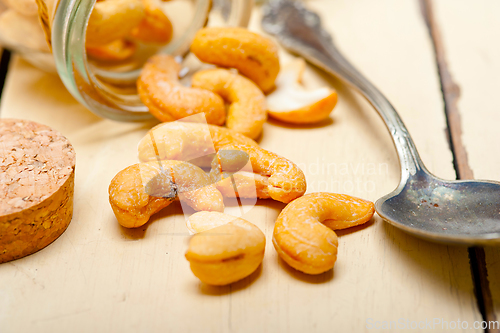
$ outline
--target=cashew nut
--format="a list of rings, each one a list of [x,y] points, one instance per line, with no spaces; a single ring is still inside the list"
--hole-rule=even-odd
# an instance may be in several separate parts
[[[233,184],[223,177],[226,170],[220,168],[226,158],[231,158],[231,155],[224,154],[224,151],[241,151],[248,154],[251,164],[253,174],[250,174],[247,169],[240,173],[236,173],[234,178],[236,183],[238,197],[254,197],[256,192],[257,197],[263,199],[271,198],[281,202],[287,203],[301,196],[305,193],[307,185],[305,177],[301,169],[291,161],[278,155],[263,149],[257,146],[237,145],[228,144],[218,150],[218,159],[214,161],[210,175],[212,181],[216,183],[218,189],[227,196],[235,192],[230,190]]]
[[[104,61],[122,61],[127,59],[133,56],[138,46],[133,42],[122,39],[119,39],[108,44],[100,46],[87,46],[86,49],[88,55],[93,58],[97,60]]]
[[[161,8],[160,1],[158,0],[142,0],[145,10],[145,16],[139,24],[139,25],[134,28],[131,33],[131,37],[146,43],[156,43],[163,44],[167,43],[171,40],[173,33],[172,23]]]
[[[213,158],[210,154],[215,154],[220,148],[230,144],[240,144],[257,147],[257,143],[248,137],[226,128],[201,123],[177,122],[165,123],[158,125],[149,131],[147,135],[141,140],[138,147],[139,155],[139,160],[143,162],[159,160],[175,160],[190,161],[198,157],[208,156],[207,161],[200,161],[196,164],[200,166],[207,167],[211,165]]]
[[[233,216],[218,212],[213,212],[201,211],[192,215],[187,219],[186,224],[188,229],[191,234],[195,234],[203,232],[226,224],[233,221],[238,218]]]
[[[229,27],[211,27],[199,30],[196,35],[191,46],[191,50],[201,61],[217,65],[222,67],[235,68],[242,74],[246,76],[256,83],[262,90],[265,93],[269,92],[274,86],[274,82],[278,74],[280,69],[277,45],[270,39],[249,31],[243,28]]]
[[[223,225],[222,225],[195,235],[190,240],[188,249],[185,256],[190,263],[191,271],[203,282],[212,285],[226,285],[242,279],[248,276],[256,270],[263,260],[265,249],[265,236],[260,229],[253,224],[243,219],[229,216],[222,216],[223,221],[233,220]],[[215,219],[221,218],[221,214],[203,213],[199,218],[206,218],[213,214]],[[189,219],[197,219],[196,213]]]
[[[196,88],[190,88],[182,86],[177,78],[181,68],[180,64],[176,62],[173,57],[166,55],[157,55],[150,58],[144,66],[137,83],[138,91],[140,97],[142,101],[149,109],[152,114],[161,121],[171,121],[183,118],[198,113],[204,113],[209,124],[223,125],[226,115],[224,102],[221,97],[207,90]]]
[[[197,72],[192,79],[192,86],[198,88],[209,90],[219,95],[230,104],[227,113],[226,126],[253,139],[257,138],[260,134],[267,117],[266,102],[265,96],[259,88],[250,80],[236,73],[223,69],[210,69]]]
[[[309,91],[304,89],[300,83],[305,67],[305,62],[301,57],[287,65],[280,72],[276,81],[276,89],[267,96],[268,110],[270,117],[289,123],[302,124],[315,123],[327,119],[337,103],[337,93],[332,89],[325,87]]]
[[[195,210],[214,211],[223,211],[224,207],[222,195],[211,182],[209,178],[203,170],[189,163],[177,161],[162,161],[137,164],[131,166],[119,172],[113,179],[109,187],[109,198],[111,206],[119,223],[123,226],[129,228],[135,228],[144,225],[153,214],[170,205],[177,197]]]
[[[139,159],[144,162],[157,160],[180,160],[189,161],[204,156],[210,156],[209,162],[213,160],[211,178],[213,182],[217,182],[217,186],[223,193],[233,193],[232,182],[224,181],[223,176],[228,170],[220,166],[230,164],[232,159],[239,159],[242,155],[224,153],[228,151],[243,151],[251,162],[251,170],[243,170],[236,178],[242,187],[238,189],[238,196],[254,198],[256,188],[258,198],[270,198],[287,203],[303,195],[306,190],[306,182],[304,174],[293,162],[261,148],[252,140],[229,129],[197,123],[172,122],[159,125],[149,131],[139,144]],[[199,166],[209,166],[206,161],[197,161]],[[211,154],[217,153],[217,158],[213,159]],[[250,189],[245,184],[251,185]],[[252,185],[251,177],[254,181]]]
[[[292,267],[307,274],[320,274],[334,267],[337,256],[338,238],[333,230],[347,228],[368,222],[374,214],[374,203],[346,195],[329,193],[312,193],[297,199],[285,207],[276,220],[273,236],[273,244],[280,257]]]
[[[125,37],[140,23],[144,16],[144,6],[140,0],[109,0],[96,3],[89,19],[86,35],[86,46],[96,46],[105,45],[117,40]]]

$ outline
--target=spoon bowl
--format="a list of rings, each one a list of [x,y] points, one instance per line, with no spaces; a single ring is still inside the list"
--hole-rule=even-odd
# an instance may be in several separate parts
[[[473,245],[500,244],[500,183],[489,181],[448,181],[437,178],[428,172],[420,158],[413,140],[399,115],[391,104],[379,90],[348,62],[335,46],[329,33],[322,28],[320,16],[305,8],[300,2],[293,0],[270,0],[263,8],[262,26],[265,31],[275,36],[288,50],[300,55],[316,66],[339,78],[360,92],[375,108],[388,128],[397,151],[401,167],[401,183],[395,191],[379,199],[375,206],[377,212],[384,220],[397,227],[416,236],[430,240],[447,243]]]
[[[393,192],[377,200],[375,207],[378,214],[389,223],[416,236],[441,242],[470,245],[483,245],[500,243],[500,202],[498,194],[500,193],[500,183],[485,181],[466,180],[462,181],[449,181],[437,178],[427,172],[422,170],[405,181]]]

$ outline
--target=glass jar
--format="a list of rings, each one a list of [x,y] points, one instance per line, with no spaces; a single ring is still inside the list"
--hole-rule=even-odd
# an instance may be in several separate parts
[[[141,103],[135,87],[135,83],[140,73],[140,69],[149,56],[156,53],[164,53],[176,56],[184,56],[188,53],[191,41],[198,30],[205,26],[247,26],[250,18],[253,0],[171,0],[164,3],[164,10],[173,23],[174,36],[171,42],[161,47],[143,47],[143,52],[132,61],[115,66],[94,61],[87,57],[85,43],[86,27],[96,0],[36,0],[40,8],[41,20],[52,48],[53,59],[57,72],[68,90],[76,99],[94,113],[102,117],[120,121],[141,121],[153,118],[146,107]],[[50,70],[50,61],[46,52],[8,45],[17,51],[30,62],[46,70]]]

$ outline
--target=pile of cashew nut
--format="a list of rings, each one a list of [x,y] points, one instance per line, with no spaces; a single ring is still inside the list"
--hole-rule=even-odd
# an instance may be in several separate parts
[[[173,34],[173,26],[161,7],[161,0],[97,0],[89,20],[86,35],[86,50],[89,57],[99,61],[121,61],[129,59],[136,53],[139,43],[160,45],[168,43],[171,39]],[[58,6],[55,0],[0,0],[0,5],[4,4],[7,8],[0,16],[0,41],[10,47],[19,47],[44,52],[50,52],[50,34],[44,34],[43,24],[50,26],[52,22],[43,22],[42,8]],[[41,17],[42,25],[38,16]]]
[[[327,87],[311,91],[305,90],[300,83],[306,63],[300,58],[281,68],[277,45],[270,39],[243,28],[211,28],[200,29],[192,42],[191,51],[206,67],[191,74],[189,86],[180,77],[185,70],[178,59],[168,55],[155,55],[144,65],[137,83],[138,94],[151,113],[163,123],[151,129],[138,145],[139,162],[117,173],[109,186],[109,199],[111,207],[120,225],[126,228],[136,228],[145,225],[153,215],[176,201],[196,211],[185,223],[192,236],[185,256],[195,276],[205,283],[213,285],[226,285],[247,277],[257,269],[264,258],[266,239],[260,228],[245,220],[225,214],[225,198],[271,199],[288,204],[276,220],[272,241],[279,256],[291,267],[308,274],[319,274],[332,269],[337,258],[338,241],[334,230],[352,227],[369,221],[375,212],[373,203],[346,195],[327,193],[313,193],[305,195],[307,186],[304,173],[292,161],[264,149],[255,140],[263,133],[263,126],[269,116],[284,122],[300,124],[319,122],[328,118],[337,103],[337,92]],[[121,61],[135,54],[137,42],[167,44],[172,36],[172,25],[159,4],[160,0],[103,0],[97,2],[89,20],[86,41],[87,53],[96,59]],[[26,12],[36,10],[27,5],[35,1],[4,0],[15,11],[24,6]]]

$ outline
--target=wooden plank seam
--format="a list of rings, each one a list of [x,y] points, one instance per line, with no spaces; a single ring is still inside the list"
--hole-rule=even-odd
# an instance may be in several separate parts
[[[1,54],[0,63],[0,101],[3,90],[6,78],[9,65],[10,61],[11,55],[10,51],[3,49],[5,50],[0,50]]]
[[[432,0],[419,0],[424,18],[433,44],[444,103],[444,108],[447,125],[447,134],[450,146],[453,156],[453,161],[457,179],[474,179],[473,172],[468,163],[468,159],[466,150],[462,140],[462,132],[460,112],[458,106],[458,102],[460,95],[460,88],[454,81],[446,60],[446,55],[441,33],[433,12]],[[471,271],[473,279],[475,293],[481,315],[485,321],[496,321],[491,291],[490,290],[484,250],[482,247],[472,247],[468,249]],[[487,328],[485,332],[492,333],[500,331],[496,329],[491,330]]]

